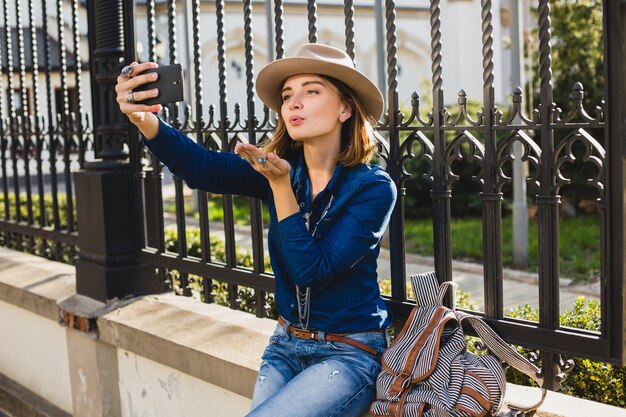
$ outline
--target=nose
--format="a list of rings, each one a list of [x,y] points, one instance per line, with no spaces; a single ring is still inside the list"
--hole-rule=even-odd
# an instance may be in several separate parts
[[[303,108],[302,107],[302,103],[301,98],[299,94],[294,94],[289,101],[288,105],[290,110],[299,109]]]

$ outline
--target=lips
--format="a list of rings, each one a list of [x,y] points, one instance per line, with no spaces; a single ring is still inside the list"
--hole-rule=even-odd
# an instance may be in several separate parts
[[[293,116],[289,118],[289,124],[293,126],[297,126],[303,123],[304,122],[304,118],[296,116]]]

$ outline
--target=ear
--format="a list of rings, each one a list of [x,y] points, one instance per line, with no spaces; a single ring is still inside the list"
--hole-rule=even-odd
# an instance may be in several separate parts
[[[348,103],[344,102],[342,102],[340,109],[339,118],[339,120],[342,124],[352,116],[352,108]]]

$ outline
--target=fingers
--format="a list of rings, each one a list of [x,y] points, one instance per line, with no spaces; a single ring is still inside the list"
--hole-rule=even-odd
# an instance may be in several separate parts
[[[150,82],[156,81],[158,75],[153,73],[151,74],[145,74],[141,75],[142,72],[148,69],[158,67],[158,64],[153,62],[147,62],[139,64],[134,62],[129,65],[133,67],[133,70],[130,77],[122,77],[121,75],[117,77],[117,83],[115,89],[117,93],[119,102],[121,97],[119,97],[141,85]]]
[[[127,80],[125,81],[131,80],[136,77],[144,71],[151,68],[155,68],[158,67],[158,64],[154,62],[147,62],[141,63],[133,62],[129,65],[134,68],[130,75],[130,78],[126,78],[119,76],[118,77],[118,82],[120,82],[120,80]]]
[[[259,158],[264,158],[261,160],[265,161],[265,156],[259,149],[254,146],[245,144],[237,144],[235,148],[235,153],[239,155],[248,161],[253,167],[257,168],[261,168]]]
[[[133,104],[129,104],[125,105],[120,105],[120,108],[124,114],[131,114],[141,112],[157,112],[161,111],[162,107],[160,104],[154,105]]]
[[[135,102],[139,102],[145,100],[149,98],[156,97],[159,95],[159,90],[155,88],[155,89],[148,90],[144,91],[133,91],[132,96],[132,97]],[[126,97],[126,101],[128,101],[127,99]]]
[[[267,159],[268,161],[280,171],[278,172],[285,173],[289,173],[291,168],[291,165],[285,160],[279,157],[275,154],[273,153],[269,153]]]
[[[118,86],[121,85],[128,90],[132,90],[136,88],[141,85],[152,82],[156,81],[158,78],[158,74],[154,73],[145,74],[134,76],[130,79],[126,79],[122,78],[123,82],[119,82],[120,78],[118,76]]]
[[[130,78],[131,79],[119,77],[115,88],[118,96],[122,93],[127,92],[133,90],[139,86],[147,83],[156,81],[158,78],[158,74],[154,73],[149,74],[139,75],[138,76]]]
[[[153,73],[151,74],[141,74],[148,69],[158,67],[158,64],[154,62],[148,62],[142,63],[132,62],[130,65],[133,69],[129,77],[118,76],[115,88],[117,95],[116,99],[122,112],[127,115],[134,117],[140,117],[142,112],[157,112],[162,109],[162,105],[146,105],[139,103],[134,103],[150,98],[158,96],[159,92],[158,89],[152,89],[145,91],[131,92],[137,87],[146,83],[155,81],[158,75]],[[128,102],[131,97],[133,102]]]
[[[289,173],[291,168],[290,164],[286,160],[282,159],[272,152],[266,155],[263,150],[260,149],[253,145],[247,144],[237,144],[234,151],[248,161],[253,167],[256,170],[270,179],[284,175]]]

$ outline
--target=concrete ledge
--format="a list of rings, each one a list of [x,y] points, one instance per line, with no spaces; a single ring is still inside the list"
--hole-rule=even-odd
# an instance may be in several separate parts
[[[76,293],[75,268],[71,265],[50,261],[44,258],[0,247],[0,300],[4,301],[54,321],[58,321],[58,313],[57,302],[71,296]]]
[[[17,417],[71,417],[71,415],[60,409],[45,399],[39,396],[1,374],[0,375],[0,409],[1,409]]]
[[[551,391],[548,392],[545,400],[535,416],[542,417],[626,417],[626,409],[616,407],[592,401],[582,399]],[[522,404],[531,404],[541,397],[540,389],[531,387],[519,386],[511,384],[507,384],[507,392],[506,401],[511,401]]]
[[[125,307],[111,312],[98,319],[98,327],[101,341],[131,352],[243,396],[251,398],[263,350],[276,324],[275,320],[259,319],[250,314],[211,304],[204,304],[192,299],[167,294],[165,295],[145,297]]]

